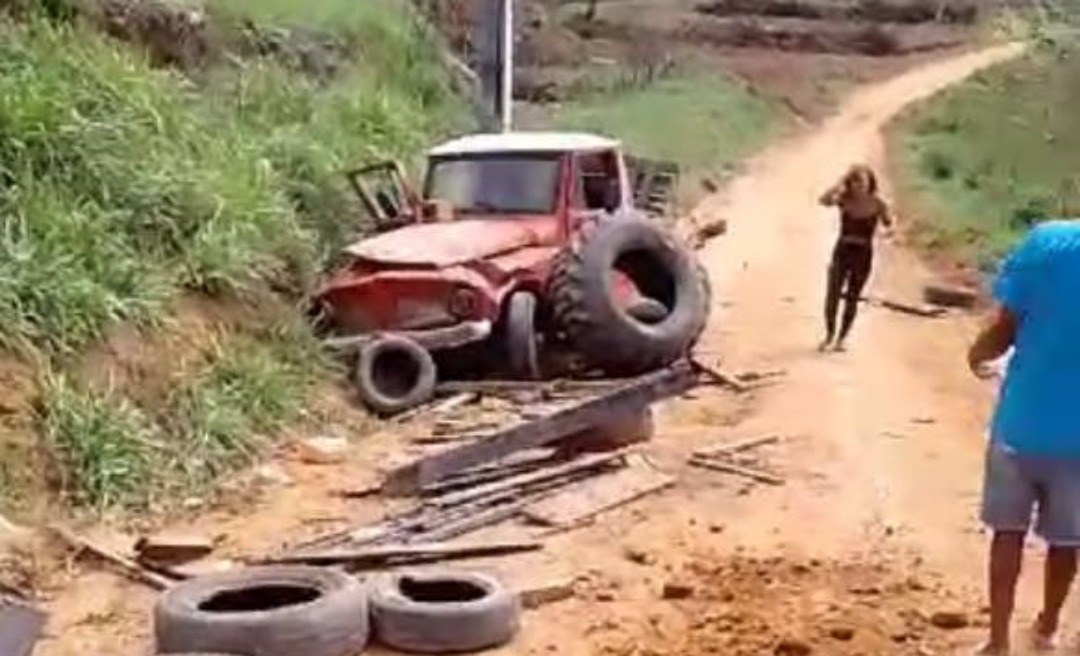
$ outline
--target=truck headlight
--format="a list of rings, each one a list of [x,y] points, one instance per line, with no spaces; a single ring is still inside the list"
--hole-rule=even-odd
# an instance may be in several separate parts
[[[471,318],[474,314],[478,305],[478,300],[476,292],[473,289],[465,287],[457,287],[452,292],[449,298],[448,307],[450,313],[459,319]]]

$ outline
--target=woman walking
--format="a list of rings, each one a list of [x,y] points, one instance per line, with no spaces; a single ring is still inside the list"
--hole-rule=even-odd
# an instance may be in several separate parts
[[[832,346],[838,351],[842,351],[855,319],[862,291],[870,276],[873,259],[873,239],[879,223],[889,230],[893,224],[888,206],[878,195],[877,177],[866,165],[856,165],[851,167],[841,181],[822,196],[819,202],[825,206],[838,208],[840,213],[839,237],[834,248],[828,272],[825,306],[826,337],[819,347],[823,351]],[[845,299],[839,334],[836,329],[841,297]]]

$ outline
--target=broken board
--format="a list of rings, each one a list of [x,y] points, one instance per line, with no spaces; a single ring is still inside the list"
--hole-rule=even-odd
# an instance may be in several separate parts
[[[527,519],[538,524],[554,527],[567,527],[576,525],[607,510],[626,504],[644,496],[664,489],[674,484],[675,478],[656,469],[639,456],[628,457],[628,466],[612,473],[593,478],[540,501],[525,508],[522,513]]]

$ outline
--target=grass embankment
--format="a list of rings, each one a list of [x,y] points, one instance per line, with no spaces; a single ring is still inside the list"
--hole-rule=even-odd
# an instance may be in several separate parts
[[[332,63],[313,73],[312,61],[294,56],[313,49],[247,42],[246,47],[213,44],[219,54],[191,70],[153,67],[141,52],[82,23],[27,16],[0,25],[0,382],[30,370],[32,393],[6,404],[0,420],[0,505],[19,515],[46,490],[80,506],[158,508],[250,461],[285,422],[300,416],[322,364],[294,306],[341,241],[363,230],[362,217],[341,179],[342,169],[380,157],[412,155],[455,118],[457,106],[437,59],[430,32],[417,21],[403,1],[209,0],[207,40],[246,21],[280,39],[301,38],[324,44]],[[134,330],[138,338],[120,351],[145,350],[130,381],[102,375],[112,362],[99,353],[117,330]],[[191,326],[184,313],[199,305],[218,308],[200,338],[181,334]]]
[[[1027,228],[1040,220],[1078,214],[1080,206],[1080,121],[1076,121],[1076,109],[1080,104],[1080,52],[1075,48],[1040,50],[1027,58],[983,73],[908,114],[891,130],[892,158],[902,190],[912,201],[919,221],[918,234],[924,246],[957,254],[965,263],[987,271]]]
[[[674,75],[639,89],[609,91],[597,90],[561,107],[553,113],[552,122],[560,127],[601,132],[621,139],[631,153],[639,156],[676,162],[685,170],[698,175],[723,175],[731,172],[735,166],[774,135],[782,116],[779,109],[725,76],[691,71],[677,71]]]

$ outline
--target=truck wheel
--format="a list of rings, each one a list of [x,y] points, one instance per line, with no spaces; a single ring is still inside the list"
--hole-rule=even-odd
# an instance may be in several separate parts
[[[346,573],[321,568],[289,567],[258,567],[198,578],[176,584],[160,597],[154,612],[154,629],[158,654],[242,654],[246,656],[351,656],[363,650],[369,638],[368,597],[365,587]]]
[[[392,415],[423,404],[432,398],[436,383],[436,367],[430,352],[407,337],[389,335],[372,340],[361,349],[353,374],[353,381],[363,402],[372,410],[381,415]]]
[[[449,571],[407,575],[397,574],[389,575],[374,584],[371,597],[373,626],[376,639],[391,648],[409,653],[465,653],[481,651],[504,644],[512,638],[519,628],[520,603],[518,597],[493,578],[475,573]]]
[[[539,361],[539,339],[536,328],[536,318],[537,298],[533,293],[520,291],[511,295],[508,304],[504,329],[504,345],[511,375],[524,380],[538,380],[541,376]]]
[[[606,217],[584,230],[576,247],[564,251],[555,263],[550,290],[557,325],[566,335],[572,347],[592,365],[612,375],[634,375],[666,366],[689,352],[705,328],[710,308],[711,292],[706,274],[691,252],[652,221],[633,215]],[[630,312],[620,307],[612,294],[610,278],[614,269],[630,278],[643,296],[662,305],[666,311]]]

